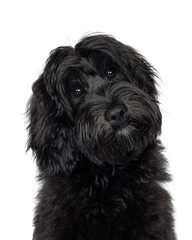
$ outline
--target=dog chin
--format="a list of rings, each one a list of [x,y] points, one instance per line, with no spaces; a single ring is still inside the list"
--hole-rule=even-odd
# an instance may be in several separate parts
[[[90,131],[88,135],[83,139],[79,140],[78,143],[79,150],[88,160],[97,165],[103,165],[108,164],[113,165],[126,166],[129,161],[135,159],[141,152],[143,148],[143,143],[142,139],[140,139],[136,133],[136,129],[130,125],[123,125],[117,129],[111,128],[107,128],[107,132],[103,131],[99,131],[102,129],[97,129],[97,131]],[[82,134],[86,132],[84,130]]]

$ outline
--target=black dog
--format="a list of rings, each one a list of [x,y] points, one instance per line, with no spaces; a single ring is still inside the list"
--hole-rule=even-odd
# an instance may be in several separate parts
[[[29,147],[33,150],[40,173],[40,178],[42,186],[38,196],[39,203],[36,209],[34,236],[33,240],[175,240],[171,198],[161,183],[171,179],[166,170],[167,163],[161,152],[163,148],[158,138],[161,130],[161,115],[158,104],[155,82],[156,73],[152,66],[137,52],[132,48],[121,43],[111,37],[103,35],[85,37],[74,47],[60,47],[52,51],[42,74],[33,86],[33,92],[28,111],[30,121],[29,128]]]

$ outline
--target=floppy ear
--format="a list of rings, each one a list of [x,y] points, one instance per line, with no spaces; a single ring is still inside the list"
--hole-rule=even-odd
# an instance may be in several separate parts
[[[158,78],[158,74],[154,67],[146,60],[144,56],[143,56],[138,52],[136,50],[129,46],[125,46],[124,54],[126,55],[124,59],[126,63],[124,64],[128,67],[127,68],[129,72],[131,69],[132,76],[132,80],[139,88],[144,90],[147,94],[155,99],[157,98],[158,94],[158,92],[156,86],[156,80],[154,79]]]
[[[37,81],[33,85],[33,94],[29,102],[27,111],[29,119],[29,124],[28,128],[29,134],[28,145],[28,149],[31,148],[33,152],[40,171],[49,173],[50,174],[54,174],[60,171],[64,171],[66,174],[70,174],[76,166],[77,162],[77,155],[75,151],[72,123],[73,125],[72,110],[66,98],[63,94],[65,94],[59,78],[59,71],[61,70],[63,61],[65,61],[65,57],[69,55],[69,48],[63,47],[64,48],[59,48],[52,52],[46,64],[44,71]]]

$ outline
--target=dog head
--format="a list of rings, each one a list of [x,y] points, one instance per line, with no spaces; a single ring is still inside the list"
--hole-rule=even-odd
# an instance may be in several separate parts
[[[104,35],[88,36],[81,40],[74,48],[70,47],[60,47],[52,51],[47,61],[43,72],[37,81],[33,84],[33,94],[30,100],[28,111],[30,121],[29,126],[29,137],[28,146],[33,150],[40,170],[53,174],[62,171],[68,174],[72,172],[84,158],[96,165],[103,166],[106,164],[124,166],[129,162],[137,159],[144,149],[155,141],[161,129],[161,114],[158,105],[157,96],[157,92],[155,84],[155,71],[145,59],[145,58],[132,48],[123,44],[111,37]]]

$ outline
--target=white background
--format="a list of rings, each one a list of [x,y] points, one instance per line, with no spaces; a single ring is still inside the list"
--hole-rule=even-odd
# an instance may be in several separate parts
[[[27,137],[25,129],[25,119],[24,114],[27,101],[31,93],[31,86],[43,69],[44,63],[50,51],[61,45],[74,45],[84,34],[92,32],[102,32],[113,35],[119,40],[138,49],[155,67],[159,71],[161,79],[160,83],[161,100],[161,107],[163,115],[163,133],[161,138],[166,148],[165,154],[169,160],[173,182],[167,185],[174,199],[176,226],[176,231],[179,239],[191,239],[192,197],[191,191],[192,179],[192,158],[191,154],[192,118],[191,110],[192,100],[192,87],[191,83],[192,73],[192,7],[189,1],[154,0],[114,1],[101,0],[89,1],[59,1],[55,0],[11,1],[1,1],[0,12],[0,42],[0,127],[0,168],[0,202],[0,239],[6,240],[17,239],[22,240],[31,239],[33,229],[32,224],[33,210],[35,203],[35,197],[38,185],[35,180],[36,172],[35,164],[32,160],[31,153],[25,154],[25,144]]]

